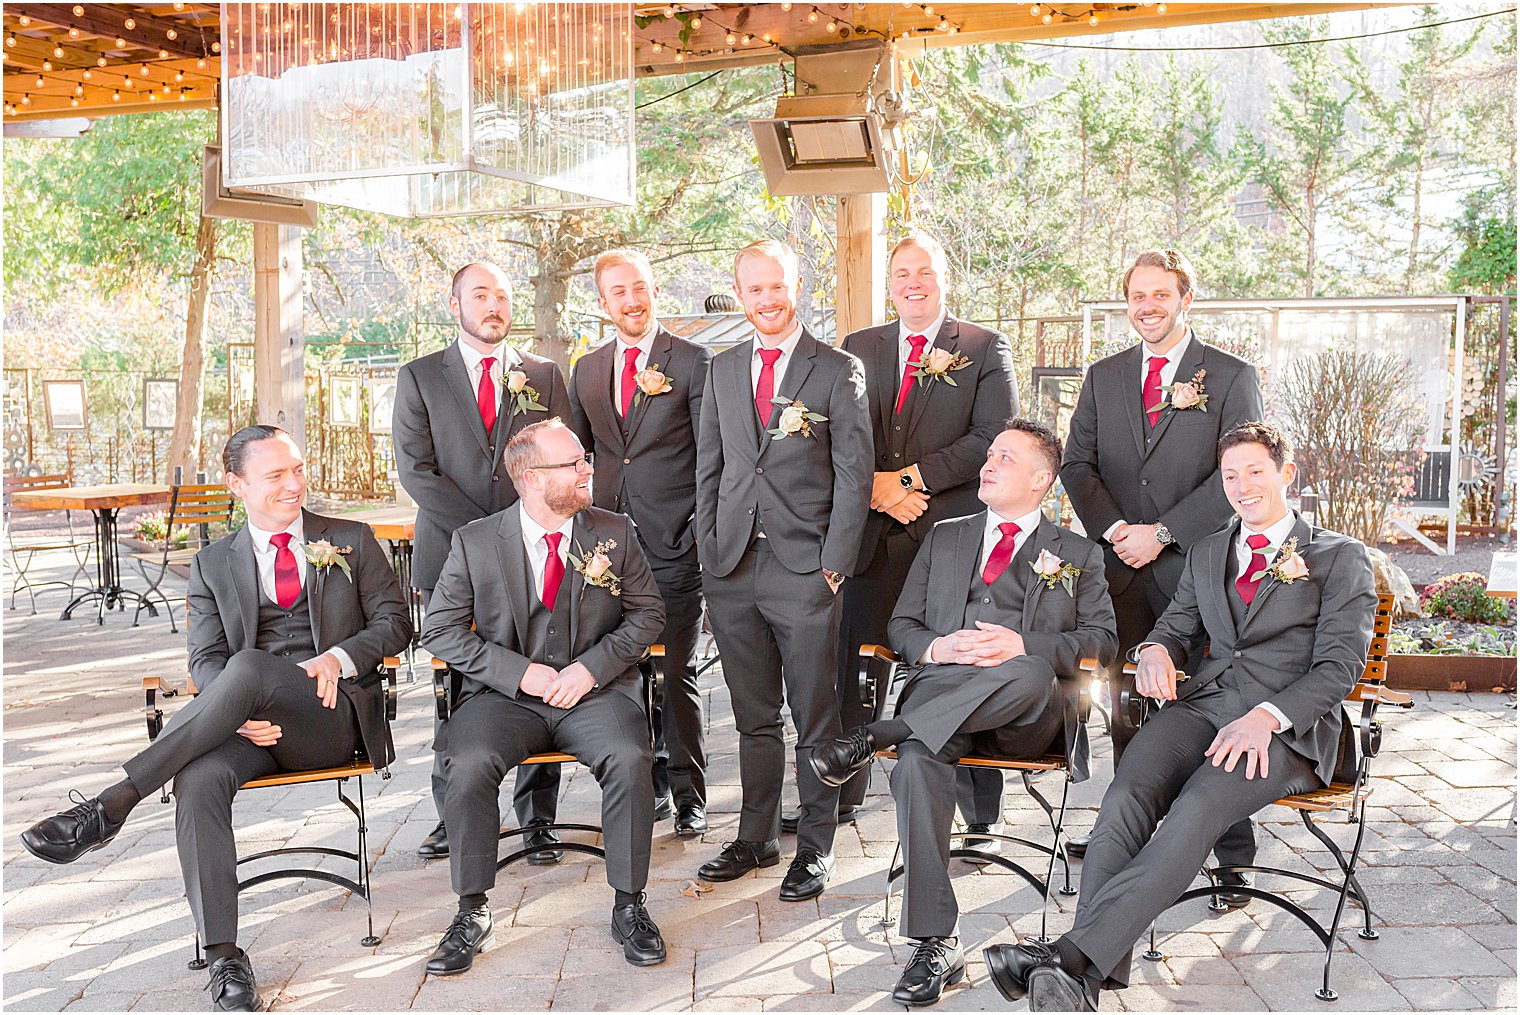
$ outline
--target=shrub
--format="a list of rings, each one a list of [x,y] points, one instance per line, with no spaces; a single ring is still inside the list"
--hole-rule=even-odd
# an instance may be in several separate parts
[[[167,537],[167,513],[163,511],[156,511],[142,516],[138,520],[134,533],[137,539],[150,542],[163,542]]]
[[[1511,608],[1508,602],[1486,595],[1486,576],[1473,572],[1466,572],[1446,576],[1427,586],[1419,598],[1422,611],[1428,616],[1441,617],[1477,624],[1507,623],[1511,618]]]

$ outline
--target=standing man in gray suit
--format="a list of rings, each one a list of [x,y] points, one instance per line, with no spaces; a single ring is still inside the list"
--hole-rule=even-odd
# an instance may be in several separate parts
[[[702,403],[697,473],[696,528],[707,602],[740,737],[740,763],[743,800],[737,837],[698,872],[707,881],[728,881],[778,863],[781,796],[785,762],[781,708],[785,698],[797,729],[797,778],[802,807],[797,852],[779,891],[782,901],[801,901],[821,894],[831,875],[839,793],[815,778],[807,756],[840,732],[835,672],[841,610],[839,590],[856,566],[871,486],[871,442],[861,362],[854,356],[819,342],[795,318],[800,281],[796,252],[774,240],[760,240],[740,250],[734,260],[735,292],[755,330],[754,338],[714,357]]]
[[[1034,759],[1056,748],[1071,756],[1077,779],[1087,775],[1076,707],[1080,660],[1091,655],[1106,665],[1115,653],[1114,618],[1097,545],[1047,521],[1039,507],[1060,469],[1061,445],[1052,430],[1030,420],[1012,419],[990,445],[980,471],[979,496],[983,511],[935,524],[917,555],[890,623],[891,645],[912,667],[899,697],[896,717],[859,727],[812,754],[812,766],[822,782],[836,786],[868,764],[878,749],[896,745],[899,759],[890,776],[906,873],[901,931],[919,942],[894,991],[892,1000],[915,1007],[936,1003],[944,988],[964,977],[964,960],[958,937],[958,906],[948,873],[957,759],[972,751],[1015,759]]]
[[[936,522],[980,511],[977,477],[993,439],[1018,409],[1010,344],[1001,333],[954,318],[944,306],[950,270],[943,247],[932,236],[910,234],[895,245],[889,257],[887,282],[898,321],[853,332],[841,346],[863,362],[875,457],[871,504],[854,578],[844,588],[838,671],[842,729],[852,729],[871,720],[870,710],[858,699],[856,650],[860,644],[886,642],[889,618],[920,545]],[[1002,773],[982,769],[957,780],[963,811],[977,827],[1001,821]],[[869,782],[869,767],[847,781],[840,790],[841,819],[846,821],[863,802]]]
[[[1186,319],[1197,289],[1197,275],[1183,253],[1169,249],[1142,252],[1122,278],[1129,323],[1142,342],[1092,364],[1084,378],[1070,427],[1061,479],[1088,536],[1103,540],[1108,582],[1114,602],[1121,655],[1127,653],[1147,634],[1175,595],[1188,549],[1226,524],[1232,513],[1220,481],[1215,449],[1221,436],[1239,423],[1263,417],[1259,378],[1254,366],[1200,340]],[[1116,768],[1137,726],[1121,701],[1124,679],[1116,672],[1110,681],[1110,728]],[[1226,833],[1216,851],[1223,864],[1250,864],[1255,857],[1254,835],[1248,819]],[[1231,906],[1245,906],[1251,897],[1228,891],[1220,897]],[[1250,884],[1244,875],[1230,875],[1227,884]],[[1072,855],[1080,856],[1086,840],[1071,843]]]
[[[218,1011],[257,1011],[259,1000],[250,959],[237,945],[238,875],[231,811],[236,790],[249,780],[281,772],[344,766],[361,747],[375,767],[387,766],[394,756],[378,668],[385,656],[400,652],[410,639],[411,627],[399,582],[367,525],[306,512],[304,458],[292,439],[276,426],[256,425],[235,432],[223,450],[226,484],[245,505],[249,524],[202,549],[193,559],[188,592],[189,674],[199,694],[179,711],[152,745],[124,764],[126,778],[78,806],[34,825],[20,836],[29,852],[53,863],[68,863],[115,838],[135,804],[164,784],[173,782],[176,835],[187,899],[210,965],[212,1008]]]
[[[1271,425],[1252,421],[1232,429],[1221,439],[1218,460],[1225,492],[1240,521],[1199,541],[1189,552],[1175,598],[1136,652],[1138,691],[1163,703],[1137,734],[1101,804],[1083,872],[1073,929],[1050,946],[1035,942],[987,949],[987,964],[1001,992],[1011,1001],[1028,995],[1033,1011],[1095,1011],[1101,989],[1120,989],[1128,985],[1131,947],[1148,925],[1190,885],[1220,832],[1278,799],[1329,785],[1337,763],[1343,700],[1363,672],[1377,601],[1369,558],[1361,542],[1308,524],[1287,506],[1286,493],[1296,473],[1288,440]],[[1201,662],[1180,685],[1179,668],[1206,646]]]
[[[595,507],[630,515],[666,606],[666,628],[658,640],[665,646],[663,700],[658,704],[655,772],[656,821],[674,814],[676,836],[693,837],[707,831],[703,714],[696,676],[696,648],[701,626],[701,575],[694,530],[697,437],[702,395],[712,351],[675,336],[660,326],[653,309],[659,293],[648,258],[636,250],[606,250],[595,262],[594,275],[600,306],[614,323],[617,338],[585,354],[577,363],[569,383],[571,426],[597,457],[599,478],[593,487]]]
[[[569,414],[567,387],[556,363],[521,351],[505,343],[512,319],[510,280],[494,263],[476,262],[464,266],[453,276],[448,303],[459,329],[457,339],[446,348],[406,363],[399,372],[393,413],[392,438],[400,483],[419,506],[412,564],[413,586],[429,601],[456,528],[514,504],[519,496],[501,458],[509,438],[533,422]],[[548,823],[552,818],[534,813],[535,803],[552,814],[558,770],[519,777],[516,805],[521,824]],[[448,855],[447,825],[442,819],[446,777],[441,753],[435,753],[431,792],[440,821],[419,846],[419,855],[430,858]],[[557,838],[551,833],[536,833],[529,845],[550,845]],[[535,862],[556,862],[562,854],[551,849],[534,857]]]
[[[459,900],[457,913],[426,965],[428,975],[462,974],[495,940],[487,894],[496,882],[500,815],[497,791],[507,771],[535,752],[564,751],[588,767],[601,786],[607,880],[616,893],[609,927],[631,965],[654,965],[666,960],[665,942],[644,906],[653,825],[652,759],[638,663],[665,625],[663,604],[628,517],[590,507],[591,459],[569,427],[555,419],[527,426],[507,444],[505,463],[522,497],[517,505],[457,530],[421,635],[424,646],[463,676],[461,693],[438,739],[449,763],[445,818],[453,838],[450,860],[452,883]]]

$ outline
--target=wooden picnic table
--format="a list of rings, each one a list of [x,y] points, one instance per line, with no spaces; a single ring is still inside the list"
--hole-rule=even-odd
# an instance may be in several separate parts
[[[156,616],[156,608],[137,592],[122,588],[120,580],[120,561],[116,538],[117,513],[123,508],[170,502],[171,491],[170,485],[118,483],[30,491],[17,491],[11,495],[12,508],[23,510],[88,510],[95,517],[97,584],[71,601],[61,613],[60,619],[68,619],[78,606],[93,599],[98,601],[97,624],[102,626],[106,609],[124,610],[127,599],[134,600],[147,608],[151,616]]]

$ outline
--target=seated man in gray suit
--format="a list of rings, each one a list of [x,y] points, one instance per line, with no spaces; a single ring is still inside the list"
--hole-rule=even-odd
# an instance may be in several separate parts
[[[506,468],[521,498],[516,505],[456,529],[422,629],[423,646],[463,675],[462,691],[435,743],[446,760],[445,820],[451,837],[450,869],[460,907],[425,969],[432,975],[460,974],[472,967],[474,956],[495,943],[487,895],[496,881],[500,814],[497,792],[506,773],[531,754],[562,750],[586,765],[601,785],[607,879],[616,892],[610,927],[632,965],[663,963],[666,946],[643,904],[653,825],[652,753],[637,664],[664,628],[664,604],[628,517],[590,507],[591,459],[572,430],[556,418],[526,426],[507,443]]]
[[[1137,688],[1164,705],[1135,735],[1102,802],[1087,854],[1074,926],[1052,945],[1032,942],[986,949],[988,969],[1006,999],[1028,997],[1033,1011],[1096,1011],[1100,989],[1121,989],[1128,984],[1131,947],[1150,923],[1188,888],[1220,832],[1278,799],[1329,784],[1337,762],[1343,699],[1361,675],[1372,635],[1376,596],[1366,547],[1354,539],[1310,525],[1288,507],[1285,494],[1295,475],[1290,446],[1280,431],[1268,424],[1247,421],[1220,438],[1219,462],[1225,493],[1240,520],[1192,546],[1174,599],[1137,650]],[[1180,689],[1177,667],[1206,641],[1204,660]]]
[[[1039,507],[1060,469],[1061,442],[1046,426],[1013,418],[991,444],[979,476],[978,497],[988,507],[977,514],[936,523],[916,556],[888,627],[894,650],[915,665],[900,694],[895,718],[858,727],[811,755],[812,766],[823,783],[836,786],[867,765],[877,749],[897,745],[899,759],[890,777],[906,871],[902,931],[919,942],[892,996],[896,1002],[916,1006],[936,1003],[944,987],[964,977],[964,961],[957,937],[958,905],[948,876],[949,838],[956,801],[956,760],[973,751],[1017,759],[1035,758],[1076,738],[1075,685],[1082,657],[1095,656],[1106,664],[1116,651],[1113,611],[1098,545],[1046,520]]]
[[[177,841],[188,902],[210,963],[213,1011],[252,1011],[259,1003],[251,962],[237,944],[238,884],[230,805],[243,782],[275,773],[346,765],[360,747],[378,768],[394,758],[378,668],[385,656],[403,650],[412,631],[398,579],[366,524],[304,512],[306,489],[303,456],[291,438],[276,426],[256,425],[235,432],[222,453],[227,485],[246,507],[249,524],[201,550],[194,558],[189,583],[189,674],[200,694],[178,711],[157,741],[123,765],[126,778],[73,808],[34,825],[20,836],[28,851],[53,863],[68,863],[116,837],[130,811],[145,795],[173,780]]]

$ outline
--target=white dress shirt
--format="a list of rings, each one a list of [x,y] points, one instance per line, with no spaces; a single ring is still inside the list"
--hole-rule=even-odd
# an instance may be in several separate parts
[[[522,362],[521,355],[504,341],[498,343],[488,351],[481,352],[461,337],[456,342],[464,362],[469,378],[472,391],[478,391],[484,357],[494,357],[492,384],[497,384],[497,379],[503,372],[518,368]],[[499,388],[496,393],[499,401],[500,393]]]
[[[1166,361],[1161,371],[1160,382],[1163,389],[1174,383],[1181,359],[1190,345],[1193,338],[1191,328],[1185,329],[1183,337],[1164,356]],[[1140,383],[1142,390],[1149,371],[1150,361],[1154,354],[1142,342],[1141,355]],[[1103,536],[1106,541],[1112,543],[1115,530],[1126,522],[1121,519],[1110,526]]]
[[[934,347],[936,338],[943,325],[948,312],[942,307],[940,312],[928,328],[921,331],[910,329],[905,322],[899,321],[898,358],[899,374],[898,378],[900,387],[902,369],[906,367],[912,352],[912,347],[908,340],[910,335],[922,334],[927,340],[923,348],[924,354]]]
[[[612,393],[615,410],[621,415],[622,408],[621,387],[627,352],[630,348],[639,350],[635,359],[634,368],[636,373],[648,367],[652,344],[657,328],[652,328],[636,345],[629,345],[619,337],[614,339],[615,354],[612,365]]]
[[[1020,517],[1011,519],[1002,516],[989,508],[984,528],[978,576],[984,571],[992,553],[1003,535],[1000,525],[1010,521],[1018,525],[1019,530],[1015,537],[1013,556],[1017,556],[1044,516],[1038,508]],[[934,646],[941,639],[937,638],[929,646],[924,655],[919,661],[920,665],[932,662]]]
[[[781,353],[774,365],[774,376],[773,387],[774,397],[784,397],[781,387],[786,368],[798,344],[802,331],[801,322],[794,322],[794,328],[790,335],[777,346]],[[754,341],[751,366],[751,387],[752,399],[757,388],[763,363],[759,354],[763,348],[757,334]],[[795,393],[787,393],[786,397],[795,397]]]
[[[569,571],[568,557],[571,547],[573,518],[568,520],[557,530],[547,530],[532,518],[524,504],[519,500],[519,510],[523,539],[533,577],[533,585],[542,603],[544,587],[544,578],[549,549],[545,536],[551,531],[558,531],[563,536],[559,542],[558,555],[567,575]],[[562,583],[561,591],[565,590]]]
[[[275,577],[275,561],[278,550],[270,540],[276,534],[262,529],[249,520],[247,527],[253,547],[261,590],[270,602],[278,604]],[[292,535],[289,548],[294,557],[299,580],[304,589],[309,566],[302,548],[304,544],[304,525],[303,516],[298,514],[292,524],[281,531]],[[340,663],[342,678],[352,678],[357,676],[357,669],[351,658],[342,648],[335,646],[328,650]]]

